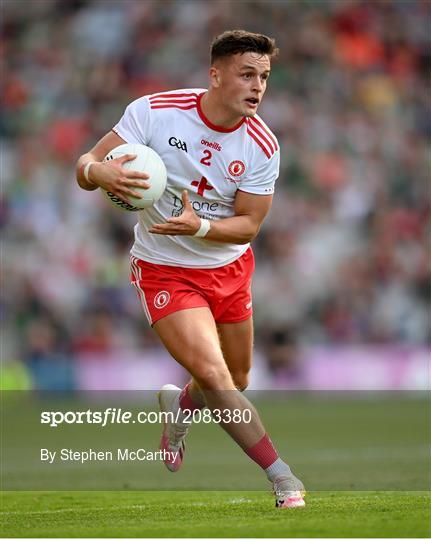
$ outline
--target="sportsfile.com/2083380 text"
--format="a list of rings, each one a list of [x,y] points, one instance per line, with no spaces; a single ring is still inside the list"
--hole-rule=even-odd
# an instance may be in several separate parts
[[[164,424],[165,422],[182,423],[251,423],[251,409],[215,409],[211,411],[208,409],[189,410],[187,409],[174,412],[168,411],[144,411],[134,412],[120,408],[109,407],[103,410],[94,410],[88,409],[84,411],[42,411],[40,417],[40,423],[52,427],[57,427],[63,424],[94,424],[103,427],[115,424]]]

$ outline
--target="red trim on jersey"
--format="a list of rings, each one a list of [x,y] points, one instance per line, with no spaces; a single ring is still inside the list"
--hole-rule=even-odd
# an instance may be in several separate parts
[[[203,122],[210,128],[215,131],[225,133],[229,133],[234,131],[238,129],[245,121],[245,117],[241,119],[241,121],[231,128],[224,128],[220,126],[213,124],[205,115],[202,110],[201,105],[201,100],[203,96],[206,92],[204,92],[198,95],[197,102],[197,107],[198,113]]]
[[[264,151],[269,159],[278,149],[278,145],[274,144],[256,122],[252,122],[253,118],[247,119],[247,132],[259,145]]]
[[[150,100],[151,105],[156,104],[165,104],[170,103],[168,104],[175,103],[186,104],[195,103],[196,105],[196,100],[195,96],[190,98],[172,99],[162,100],[164,99],[154,99]]]
[[[149,97],[149,100],[164,98],[170,98],[191,97],[198,97],[198,93],[170,93],[167,92],[163,93],[155,94]]]
[[[126,145],[126,140],[114,129],[116,128],[112,128],[111,131],[123,140]]]
[[[264,152],[268,159],[272,156],[271,155],[265,146],[260,139],[258,139],[256,135],[247,128],[247,132],[256,142],[261,148]]]
[[[271,154],[272,155],[277,149],[277,147],[270,139],[256,122],[254,122],[254,118],[249,118],[248,121],[248,128],[253,131],[258,138],[267,146]]]
[[[190,105],[186,105],[186,103],[184,106],[177,104],[170,104],[166,103],[163,105],[153,105],[152,104],[151,109],[160,109],[173,108],[185,110],[196,108],[196,103]]]
[[[269,137],[273,143],[276,151],[277,150],[279,149],[276,138],[275,137],[268,128],[264,124],[260,119],[255,116],[249,119],[252,120],[260,126],[265,132]]]

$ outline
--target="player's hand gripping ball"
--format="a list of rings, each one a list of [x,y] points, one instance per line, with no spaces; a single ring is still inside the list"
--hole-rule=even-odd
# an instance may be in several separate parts
[[[132,196],[128,196],[132,204],[128,204],[109,191],[101,190],[112,204],[124,210],[133,211],[138,211],[153,206],[160,198],[165,191],[167,180],[167,174],[165,165],[159,155],[152,149],[147,146],[139,144],[123,144],[110,151],[104,159],[104,161],[112,160],[127,154],[132,154],[137,155],[135,159],[126,162],[122,165],[125,169],[129,169],[147,173],[149,177],[150,188],[146,189],[134,187],[133,189],[143,197],[141,199]]]

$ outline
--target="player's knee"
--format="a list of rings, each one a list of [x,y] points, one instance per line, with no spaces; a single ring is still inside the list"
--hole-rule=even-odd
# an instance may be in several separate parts
[[[243,391],[248,387],[250,381],[249,372],[237,372],[232,374],[232,378],[235,385],[238,390],[242,392]]]
[[[227,371],[213,367],[207,367],[201,370],[197,373],[194,374],[194,377],[197,381],[200,387],[205,390],[211,390],[230,389],[232,386],[232,379]]]

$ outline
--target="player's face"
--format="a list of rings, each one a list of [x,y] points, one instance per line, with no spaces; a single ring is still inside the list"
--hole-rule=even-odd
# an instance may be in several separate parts
[[[257,53],[249,52],[234,55],[222,60],[217,68],[217,73],[219,84],[219,92],[223,105],[234,115],[241,117],[250,117],[256,114],[259,105],[265,92],[270,70],[270,60],[268,56]]]

